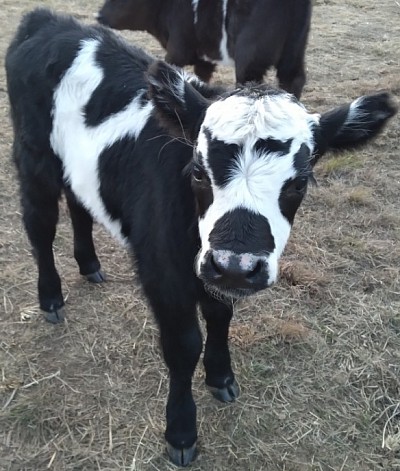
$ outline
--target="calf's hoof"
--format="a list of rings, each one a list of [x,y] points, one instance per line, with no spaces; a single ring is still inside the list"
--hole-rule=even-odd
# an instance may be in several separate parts
[[[189,465],[195,458],[197,453],[196,442],[190,447],[186,448],[176,448],[167,442],[166,448],[171,461],[177,466],[181,467],[185,467]]]
[[[63,323],[65,319],[64,308],[62,305],[61,307],[57,307],[52,309],[49,311],[43,311],[44,315],[46,321],[50,323],[55,324]]]
[[[86,275],[85,276],[88,281],[92,283],[101,283],[107,280],[106,279],[105,273],[100,270],[98,270],[94,272]]]
[[[240,393],[240,389],[238,384],[234,378],[232,382],[232,380],[227,378],[225,387],[220,388],[207,385],[206,384],[207,388],[216,399],[220,401],[225,403],[229,403],[233,402],[238,398]]]

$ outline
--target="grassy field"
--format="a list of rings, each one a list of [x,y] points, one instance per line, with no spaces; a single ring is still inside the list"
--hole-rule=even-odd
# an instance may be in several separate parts
[[[281,278],[276,287],[238,305],[231,330],[231,352],[242,395],[234,405],[222,406],[205,391],[203,369],[199,366],[193,384],[198,410],[200,455],[190,468],[194,471],[264,471],[400,471],[400,131],[398,117],[374,143],[360,152],[325,158],[316,171],[318,186],[311,189],[299,213],[281,266]],[[164,449],[164,411],[167,389],[167,373],[159,353],[157,329],[133,273],[128,255],[100,228],[96,228],[97,251],[110,281],[100,286],[82,281],[72,256],[72,237],[66,207],[63,201],[55,247],[57,263],[67,298],[67,322],[57,327],[45,323],[37,305],[36,270],[21,222],[17,182],[10,158],[12,139],[3,66],[0,70],[0,382],[0,471],[172,470]],[[302,99],[309,109],[319,112],[368,92],[386,89],[400,96],[400,2],[393,0],[316,0],[307,55],[308,82]],[[23,13],[43,4],[90,22],[101,1],[63,1],[3,0],[0,12],[0,55],[1,59]],[[123,35],[162,57],[160,46],[142,32]],[[214,80],[233,84],[233,70],[220,69]]]

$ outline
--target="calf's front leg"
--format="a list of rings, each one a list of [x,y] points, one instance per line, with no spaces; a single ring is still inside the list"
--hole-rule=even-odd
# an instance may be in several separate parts
[[[166,419],[167,423],[165,435],[167,443],[167,450],[171,460],[178,466],[186,466],[194,459],[196,452],[197,429],[196,424],[196,408],[192,394],[192,377],[200,356],[202,348],[202,339],[197,320],[195,304],[183,310],[181,306],[173,308],[171,304],[162,306],[158,301],[156,306],[152,303],[159,324],[161,344],[165,362],[169,370],[170,379],[168,400],[166,410]]]
[[[232,304],[226,304],[211,297],[205,293],[200,302],[203,317],[206,321],[207,335],[204,357],[204,364],[206,375],[206,385],[215,398],[223,402],[233,402],[239,395],[239,388],[232,370],[230,354],[228,344],[229,325],[233,314],[233,308]]]

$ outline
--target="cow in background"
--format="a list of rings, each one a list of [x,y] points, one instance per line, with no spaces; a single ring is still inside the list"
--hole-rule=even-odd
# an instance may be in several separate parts
[[[280,87],[300,98],[306,79],[304,60],[306,46],[310,24],[312,4],[312,0],[223,0],[219,1],[199,0],[106,0],[96,17],[100,23],[116,29],[122,29],[146,31],[155,37],[167,52],[165,61],[179,66],[194,65],[194,71],[204,82],[210,80],[216,64],[235,66],[237,83],[260,82],[268,69],[275,66]]]

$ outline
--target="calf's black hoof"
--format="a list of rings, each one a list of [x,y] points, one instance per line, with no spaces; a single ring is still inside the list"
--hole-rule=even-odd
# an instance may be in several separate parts
[[[93,273],[85,275],[87,280],[92,283],[101,283],[105,281],[106,279],[105,273],[100,270],[98,270],[94,272]]]
[[[195,458],[197,453],[196,442],[189,448],[176,448],[167,442],[166,448],[171,461],[177,466],[181,467],[185,467],[189,465]]]
[[[59,308],[55,308],[50,311],[43,311],[44,315],[46,321],[50,323],[55,324],[63,323],[65,319],[64,308],[62,307],[57,307]]]
[[[240,389],[238,384],[235,379],[231,382],[226,384],[226,386],[222,388],[219,388],[207,385],[208,389],[215,398],[220,401],[225,403],[229,403],[233,402],[238,398],[240,393]]]

